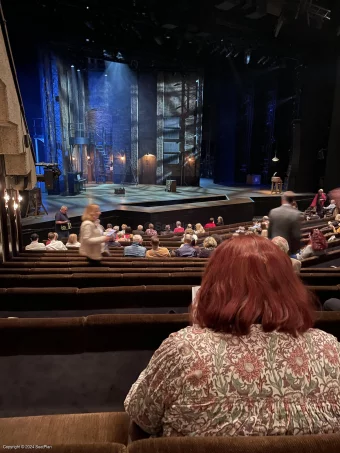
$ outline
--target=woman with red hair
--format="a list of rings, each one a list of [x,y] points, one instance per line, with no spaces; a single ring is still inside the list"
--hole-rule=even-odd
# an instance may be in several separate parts
[[[171,335],[162,344],[129,392],[124,407],[135,423],[148,433],[160,436],[227,436],[320,434],[340,431],[340,348],[336,338],[322,331],[312,328],[314,307],[312,296],[293,270],[289,257],[268,239],[254,235],[235,237],[221,244],[210,258],[205,271],[192,315],[193,325]]]

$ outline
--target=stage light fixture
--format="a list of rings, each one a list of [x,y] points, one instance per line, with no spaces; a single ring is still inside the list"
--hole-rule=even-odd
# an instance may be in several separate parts
[[[279,160],[279,159],[276,154],[276,150],[275,153],[275,155],[272,159],[273,162],[278,162]]]
[[[88,38],[86,38],[86,42],[89,42],[91,40]]]
[[[80,69],[77,69],[77,72],[80,72]]]
[[[171,37],[172,36],[166,35],[166,39],[170,39]]]
[[[106,77],[109,75],[105,74],[105,78]]]
[[[71,65],[71,68],[74,68],[74,65]]]
[[[86,6],[86,9],[89,10],[89,6]]]

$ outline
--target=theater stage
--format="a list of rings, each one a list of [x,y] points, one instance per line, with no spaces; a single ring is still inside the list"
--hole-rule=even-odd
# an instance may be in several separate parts
[[[77,229],[85,206],[90,203],[95,203],[99,205],[102,212],[102,221],[104,225],[108,222],[116,224],[130,223],[133,228],[139,223],[144,224],[150,222],[157,224],[161,228],[164,223],[173,224],[177,219],[187,223],[206,223],[209,217],[221,215],[226,223],[234,223],[251,220],[255,216],[265,215],[273,208],[280,204],[280,195],[271,195],[269,187],[253,186],[237,186],[233,187],[214,184],[212,180],[200,179],[200,187],[177,187],[177,193],[166,192],[164,186],[154,185],[125,185],[125,195],[114,195],[114,189],[121,186],[113,184],[87,185],[87,191],[75,196],[48,195],[43,192],[43,202],[48,214],[22,218],[23,230],[25,236],[30,234],[34,231],[41,231],[45,234],[46,230],[53,230],[53,224],[55,213],[59,210],[61,205],[67,205],[73,226]],[[304,210],[310,203],[314,194],[309,193],[297,194],[297,198],[300,210]]]

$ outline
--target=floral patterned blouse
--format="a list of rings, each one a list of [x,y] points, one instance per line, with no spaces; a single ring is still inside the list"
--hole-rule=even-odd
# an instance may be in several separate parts
[[[125,401],[125,409],[134,421],[146,432],[160,436],[204,436],[293,435],[340,432],[340,347],[335,337],[317,329],[312,329],[297,338],[278,332],[264,333],[260,325],[253,325],[249,335],[240,337],[195,327],[188,327],[169,336],[154,354],[149,364],[132,387]]]

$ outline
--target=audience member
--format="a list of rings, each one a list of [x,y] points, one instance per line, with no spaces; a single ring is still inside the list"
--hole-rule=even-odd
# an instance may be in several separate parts
[[[67,244],[66,245],[67,249],[79,249],[80,245],[80,242],[78,242],[77,234],[70,234],[68,240]]]
[[[272,241],[275,245],[281,249],[285,254],[289,254],[289,245],[286,239],[282,237],[276,236],[278,237],[273,238]],[[301,262],[298,260],[294,258],[290,258],[295,273],[299,274],[301,269]]]
[[[143,229],[143,225],[138,225],[136,230],[133,231],[133,235],[139,234],[137,235],[143,235],[145,234]]]
[[[128,225],[125,229],[125,232],[124,237],[126,241],[128,241],[132,240],[133,236],[132,232],[132,228],[129,226]]]
[[[208,223],[204,226],[205,230],[211,228],[215,228],[216,226],[215,221],[214,223],[214,218],[210,218]]]
[[[181,225],[181,223],[182,222],[178,221],[176,223],[176,228],[174,229],[174,233],[184,233],[184,229]]]
[[[25,250],[35,250],[33,251],[40,250],[44,250],[46,249],[45,244],[41,243],[39,243],[39,238],[38,234],[34,233],[30,236],[31,242],[31,243],[25,247]]]
[[[173,231],[171,229],[170,225],[165,225],[165,227],[163,231],[162,230],[161,235],[168,235],[173,233]]]
[[[101,213],[98,205],[94,204],[89,204],[85,209],[82,218],[82,222],[80,230],[80,243],[79,254],[86,257],[90,265],[97,266],[100,264],[100,260],[102,255],[102,247],[103,243],[111,241],[111,237],[103,234],[100,228],[97,227],[96,221],[99,217]]]
[[[222,238],[219,234],[215,233],[210,236],[213,238],[214,238],[217,244],[218,247],[222,242]]]
[[[123,233],[124,234],[125,234],[125,230],[127,226],[126,224],[122,224],[121,229],[121,230]]]
[[[112,224],[108,223],[110,224],[107,224],[105,232],[108,233],[114,232],[114,230]]]
[[[55,214],[55,230],[60,238],[67,238],[72,227],[72,226],[67,214],[68,209],[66,206],[62,206],[59,211]]]
[[[338,221],[334,222],[330,222],[332,221],[328,222],[329,227],[332,228],[333,232],[336,233],[340,233],[340,223]]]
[[[124,247],[124,256],[139,257],[145,257],[146,253],[146,248],[142,246],[143,240],[141,236],[139,235],[134,235],[133,237],[133,241],[132,245]]]
[[[147,232],[145,232],[147,236],[157,236],[157,232],[154,228],[154,226],[151,222],[149,225],[149,228],[145,231]]]
[[[196,235],[200,234],[205,233],[205,231],[202,225],[200,224],[202,223],[197,223],[195,226],[195,234],[198,234]]]
[[[262,221],[262,223],[265,223],[267,227],[268,230],[269,224],[269,217],[267,216],[263,216]]]
[[[310,239],[308,245],[297,254],[297,259],[301,261],[302,260],[312,256],[318,256],[324,254],[328,246],[327,241],[321,231],[315,228],[309,237]]]
[[[325,210],[327,214],[332,214],[334,210],[336,207],[335,200],[332,199],[330,203],[327,207],[324,207],[324,212]]]
[[[49,232],[51,233],[48,233],[49,244],[46,246],[46,250],[49,251],[66,251],[67,249],[65,245],[64,245],[62,241],[58,240],[58,234],[53,232]]]
[[[301,232],[300,234],[302,214],[297,210],[292,207],[295,195],[293,192],[287,192],[282,195],[281,206],[270,211],[269,216],[269,220],[268,237],[271,239],[277,236],[284,237],[288,242],[291,255],[296,253],[300,248],[300,240]]]
[[[172,252],[173,257],[174,256],[181,257],[196,257],[197,255],[197,251],[192,245],[192,236],[190,235],[185,235],[184,240],[184,244],[179,248]]]
[[[157,436],[253,436],[319,434],[340,431],[340,380],[339,343],[334,336],[318,329],[313,329],[314,304],[313,297],[293,270],[288,256],[278,251],[276,245],[258,235],[232,238],[219,247],[209,259],[192,312],[193,325],[177,332],[164,341],[129,392],[125,401],[125,409],[133,421],[148,433]]]
[[[220,216],[218,216],[217,221],[217,225],[215,226],[222,226],[224,225],[224,221],[222,217]]]
[[[340,311],[340,299],[336,298],[331,298],[327,300],[326,300],[323,306],[323,309],[326,311]]]
[[[171,255],[170,254],[169,250],[165,247],[159,247],[159,243],[160,241],[158,237],[154,236],[152,237],[151,238],[151,243],[152,249],[147,251],[146,253],[146,257],[148,258],[161,257],[168,257]]]
[[[261,225],[261,236],[268,238],[268,233],[267,224],[266,222],[262,222]]]
[[[217,244],[215,240],[212,236],[209,236],[205,238],[203,242],[203,247],[199,252],[198,257],[201,258],[209,258],[216,248],[217,246]]]
[[[124,242],[125,244],[126,240],[124,236],[124,233],[121,231],[120,230],[117,234],[116,239],[116,241],[120,242]]]
[[[188,223],[190,224],[187,224],[187,229],[189,229],[193,230],[193,228],[192,224]]]

